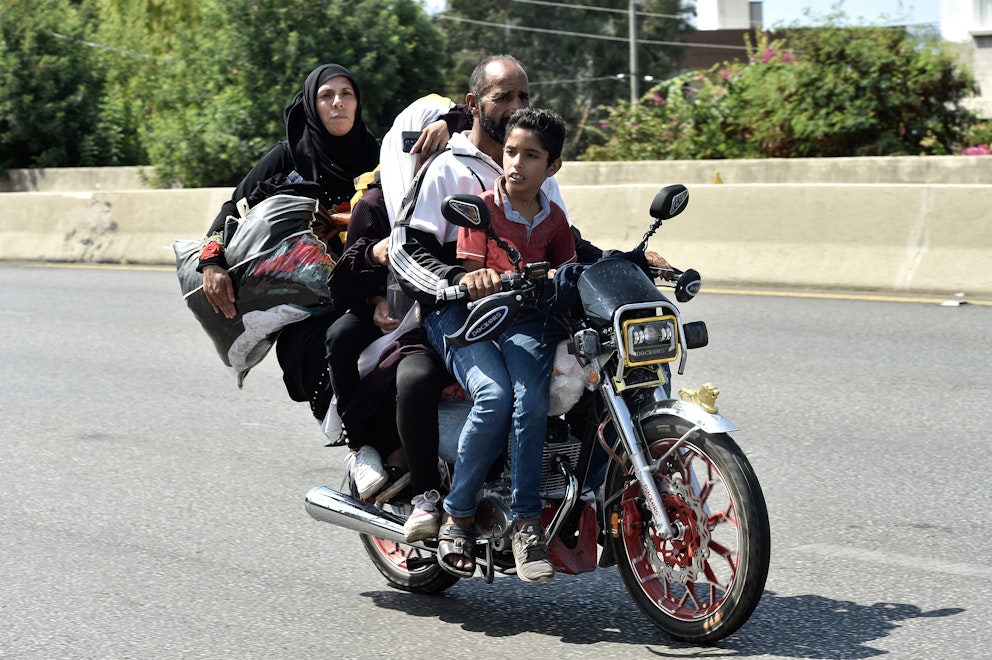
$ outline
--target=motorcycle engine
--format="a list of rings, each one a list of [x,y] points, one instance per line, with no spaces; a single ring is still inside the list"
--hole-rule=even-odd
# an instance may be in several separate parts
[[[475,520],[478,539],[489,539],[495,551],[512,550],[511,541],[513,526],[512,516],[509,505],[510,499],[510,490],[505,484],[489,484],[484,489],[476,510]]]

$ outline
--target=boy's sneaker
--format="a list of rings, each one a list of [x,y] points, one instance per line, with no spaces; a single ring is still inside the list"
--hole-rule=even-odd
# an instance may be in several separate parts
[[[348,468],[357,490],[360,499],[365,499],[376,493],[382,486],[388,482],[388,476],[383,466],[379,453],[372,446],[363,446],[356,451],[349,452],[345,459],[345,463]]]
[[[441,496],[437,490],[430,490],[421,495],[415,496],[412,501],[414,509],[404,526],[404,533],[406,541],[413,542],[435,537],[439,533],[441,517]]]
[[[555,571],[548,552],[543,531],[539,525],[534,523],[528,523],[513,535],[512,546],[518,577],[525,582],[547,582],[554,577]]]

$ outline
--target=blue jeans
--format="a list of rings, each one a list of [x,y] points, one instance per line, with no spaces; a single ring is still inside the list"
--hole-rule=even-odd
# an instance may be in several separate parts
[[[514,520],[531,520],[540,518],[541,501],[539,496],[544,444],[547,433],[547,420],[550,404],[550,386],[557,343],[568,335],[563,328],[539,312],[521,312],[498,342],[513,387],[514,405],[511,429],[511,500],[510,507]]]
[[[539,519],[541,507],[539,492],[551,372],[557,341],[565,336],[565,331],[555,324],[546,322],[544,316],[536,312],[522,313],[497,343],[487,341],[460,348],[451,347],[443,336],[459,329],[468,314],[463,304],[452,302],[429,314],[424,323],[431,344],[443,358],[447,367],[473,400],[472,408],[459,436],[452,486],[443,506],[447,513],[455,517],[473,517],[476,509],[476,496],[495,460],[499,457],[512,430],[511,456],[511,512],[515,520]]]

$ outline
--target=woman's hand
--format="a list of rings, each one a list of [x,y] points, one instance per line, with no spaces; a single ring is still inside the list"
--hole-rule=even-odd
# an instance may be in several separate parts
[[[409,153],[417,155],[416,168],[418,171],[426,160],[437,151],[445,147],[450,137],[446,122],[440,119],[426,125],[417,141],[411,149]]]
[[[237,313],[235,305],[235,296],[233,284],[229,275],[226,270],[216,265],[208,265],[203,268],[203,288],[207,299],[215,313],[222,313],[227,319],[233,319]]]
[[[373,313],[373,321],[380,329],[384,335],[389,333],[396,329],[400,324],[400,320],[390,317],[387,299],[378,295],[375,299],[375,309]]]
[[[374,245],[372,249],[372,258],[378,265],[388,266],[389,262],[388,254],[389,242],[389,237],[387,236]]]

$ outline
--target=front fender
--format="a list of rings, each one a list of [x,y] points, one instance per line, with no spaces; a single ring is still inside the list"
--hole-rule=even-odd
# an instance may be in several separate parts
[[[653,417],[662,416],[674,416],[686,421],[708,433],[725,433],[739,430],[729,419],[718,413],[708,413],[696,404],[678,399],[668,399],[654,404],[639,412],[637,416],[637,423],[642,424]]]

